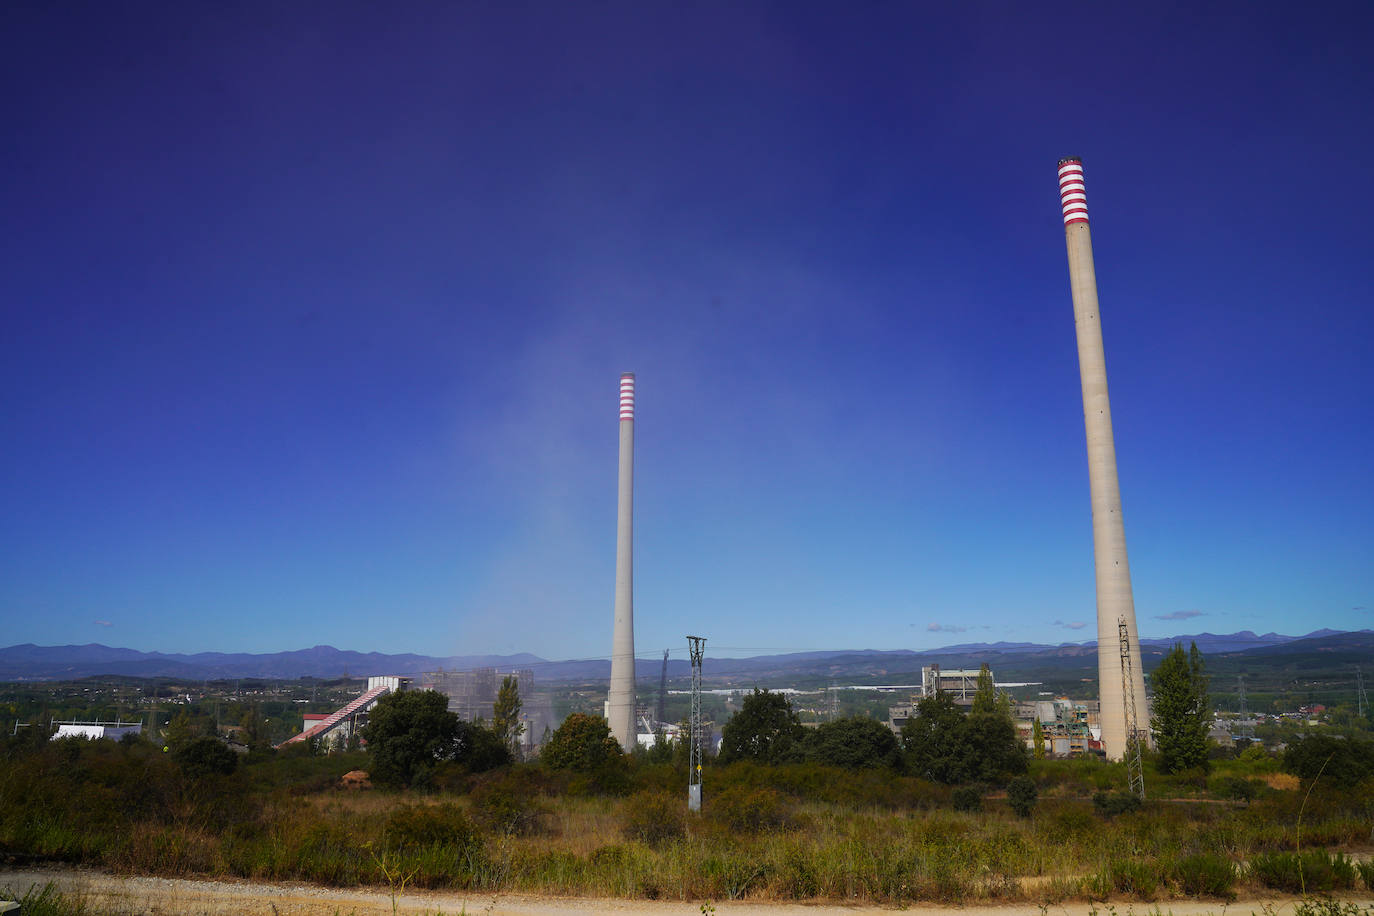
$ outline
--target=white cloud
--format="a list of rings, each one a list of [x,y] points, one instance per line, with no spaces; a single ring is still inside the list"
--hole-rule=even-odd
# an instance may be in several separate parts
[[[1200,616],[1204,616],[1204,612],[1197,610],[1182,610],[1163,615],[1156,615],[1154,619],[1163,620],[1184,620]]]

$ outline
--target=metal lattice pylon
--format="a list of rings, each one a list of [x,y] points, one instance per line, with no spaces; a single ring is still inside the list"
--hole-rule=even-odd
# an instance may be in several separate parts
[[[701,707],[702,665],[706,638],[694,636],[687,636],[692,667],[690,729],[689,777],[688,807],[690,811],[700,811],[702,802],[701,782],[702,778],[703,744],[703,727]]]
[[[1369,703],[1364,683],[1362,672],[1358,664],[1356,667],[1357,691],[1357,701],[1358,713],[1361,719],[1365,718],[1369,709]]]
[[[1118,618],[1123,697],[1127,740],[1124,758],[1127,767],[1129,791],[1143,800],[1145,795],[1141,746],[1144,742],[1144,736],[1139,727],[1135,692],[1133,688],[1133,667],[1128,625],[1124,618]]]

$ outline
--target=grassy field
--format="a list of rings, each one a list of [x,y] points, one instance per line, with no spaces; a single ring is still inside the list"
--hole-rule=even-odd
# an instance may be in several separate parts
[[[1115,790],[1126,782],[1120,766],[1088,760],[1035,761],[1031,771],[1040,795],[1030,817],[1018,817],[997,792],[966,793],[883,770],[846,771],[809,764],[770,767],[743,763],[707,769],[705,814],[687,816],[683,772],[667,764],[632,763],[612,785],[522,764],[474,777],[456,768],[438,771],[430,792],[345,791],[337,786],[344,771],[367,767],[367,756],[261,755],[229,774],[189,776],[149,743],[63,742],[9,757],[0,776],[0,853],[10,862],[52,861],[96,865],[124,873],[310,881],[333,885],[470,889],[480,891],[694,900],[822,900],[901,904],[914,901],[1054,903],[1077,900],[1163,901],[1189,896],[1224,901],[1239,893],[1322,893],[1371,887],[1374,869],[1366,860],[1374,824],[1374,785],[1338,791],[1300,783],[1268,757],[1218,762],[1209,776],[1164,777],[1146,772],[1151,799],[1136,809]]]

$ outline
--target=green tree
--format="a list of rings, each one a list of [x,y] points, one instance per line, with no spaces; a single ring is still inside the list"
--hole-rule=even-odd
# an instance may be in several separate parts
[[[1018,774],[1024,773],[1028,766],[1026,749],[1016,730],[1014,721],[1004,712],[999,710],[992,712],[972,712],[965,718],[964,727],[966,736],[964,745],[967,756],[964,767],[968,778],[977,781],[1001,784]]]
[[[583,773],[595,773],[622,761],[622,751],[610,732],[609,726],[603,717],[574,712],[553,732],[541,751],[540,759],[547,767]]]
[[[479,723],[470,723],[459,720],[456,727],[453,747],[448,758],[464,765],[471,772],[485,772],[512,763],[514,758],[510,747],[494,730]]]
[[[1328,786],[1347,789],[1374,775],[1374,740],[1358,737],[1346,737],[1327,734],[1315,734],[1296,739],[1289,743],[1283,755],[1283,769],[1307,781],[1318,780]]]
[[[983,664],[980,670],[970,712],[975,713],[995,713],[999,711],[999,706],[994,681],[988,664]]]
[[[383,696],[370,711],[368,723],[362,734],[372,758],[371,778],[379,784],[410,787],[417,779],[427,778],[438,761],[454,758],[460,730],[458,717],[447,710],[447,697],[432,690],[396,691]]]
[[[989,695],[990,704],[984,703],[978,710],[965,715],[958,709],[950,695],[940,690],[935,696],[923,698],[917,705],[917,714],[909,719],[902,729],[902,744],[908,768],[913,775],[940,783],[953,784],[975,781],[1002,783],[1027,769],[1026,751],[1009,714]]]
[[[510,751],[512,755],[518,756],[520,749],[520,739],[525,727],[520,720],[522,705],[516,677],[507,675],[503,680],[494,704],[491,730],[496,736]]]
[[[225,743],[218,738],[203,736],[181,745],[175,751],[174,758],[184,774],[190,779],[199,781],[215,776],[226,776],[234,772],[238,762],[238,755],[227,747]]]
[[[176,751],[201,735],[201,731],[196,726],[186,708],[182,707],[170,720],[164,732],[164,746],[172,751]]]
[[[785,694],[763,691],[756,687],[751,695],[745,697],[740,710],[735,713],[722,728],[721,763],[744,759],[765,763],[779,763],[797,758],[805,731]]]
[[[1194,643],[1188,653],[1177,643],[1152,675],[1153,709],[1151,724],[1159,757],[1159,769],[1166,774],[1193,768],[1208,769],[1207,736],[1212,718],[1205,673],[1201,654]]]
[[[1009,805],[1018,816],[1029,819],[1038,798],[1038,790],[1034,781],[1029,776],[1018,776],[1008,784],[1007,794]]]
[[[935,695],[923,698],[918,702],[916,714],[908,719],[901,731],[901,741],[908,769],[913,775],[936,782],[954,784],[966,781],[969,776],[967,768],[968,751],[963,716],[948,693],[938,690]]]
[[[252,750],[262,751],[270,747],[268,724],[263,718],[259,704],[255,703],[249,706],[240,719],[243,743]]]
[[[1032,734],[1033,746],[1033,751],[1035,759],[1043,759],[1046,754],[1046,747],[1043,727],[1040,719],[1037,717],[1033,723],[1033,730]]]
[[[807,758],[826,765],[855,769],[878,767],[897,768],[901,760],[896,737],[892,730],[877,720],[865,717],[850,717],[823,724],[806,734],[805,749]]]

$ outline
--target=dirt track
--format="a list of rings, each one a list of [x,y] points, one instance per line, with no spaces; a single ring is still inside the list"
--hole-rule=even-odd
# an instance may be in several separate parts
[[[702,901],[663,901],[576,899],[503,895],[497,897],[443,892],[408,892],[397,897],[394,909],[390,895],[382,891],[360,891],[295,884],[274,884],[115,876],[85,869],[36,869],[0,870],[0,887],[20,896],[32,886],[41,887],[51,882],[61,892],[82,897],[89,907],[102,914],[176,914],[180,916],[226,916],[251,913],[278,916],[369,916],[392,913],[503,916],[543,916],[602,913],[654,916],[684,916],[702,913]],[[839,914],[895,912],[889,907],[714,901],[714,912],[742,916],[835,916]],[[1167,901],[1159,903],[1119,902],[1112,905],[1118,916],[1159,912],[1183,916],[1260,913],[1264,901],[1221,902]],[[916,904],[904,911],[929,916],[954,913],[963,916],[1010,916],[1041,911],[1037,905],[942,907]],[[1048,907],[1050,916],[1087,916],[1091,911],[1089,904],[1068,904]],[[1292,901],[1270,900],[1276,914],[1292,913]],[[1361,905],[1374,902],[1367,896],[1358,898]],[[1099,903],[1097,913],[1110,912]]]

